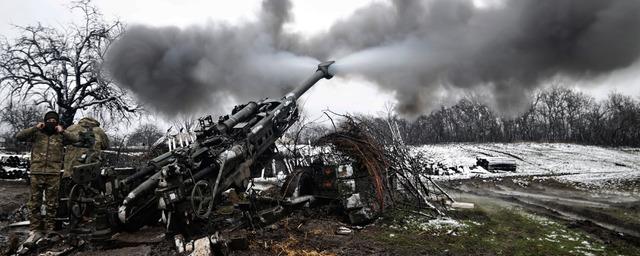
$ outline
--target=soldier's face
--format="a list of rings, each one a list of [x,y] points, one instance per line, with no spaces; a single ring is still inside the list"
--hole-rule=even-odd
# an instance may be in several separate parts
[[[53,118],[49,118],[51,119],[46,120],[46,123],[51,125],[56,126],[58,122],[57,121],[57,120]]]

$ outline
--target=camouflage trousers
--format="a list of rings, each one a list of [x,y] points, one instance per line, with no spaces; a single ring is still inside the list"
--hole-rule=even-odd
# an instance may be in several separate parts
[[[56,212],[58,202],[58,198],[60,179],[60,175],[35,175],[31,174],[31,196],[27,206],[30,213],[30,230],[52,231],[54,228]],[[43,207],[44,209],[44,215],[43,212]]]

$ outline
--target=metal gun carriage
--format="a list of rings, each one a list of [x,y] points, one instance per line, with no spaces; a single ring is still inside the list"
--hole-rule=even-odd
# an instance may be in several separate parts
[[[299,119],[299,111],[296,101],[317,82],[323,78],[329,79],[333,76],[329,69],[333,61],[320,63],[315,73],[296,88],[279,100],[265,99],[236,106],[230,115],[220,117],[216,123],[211,115],[199,118],[199,129],[195,131],[195,138],[189,143],[178,146],[148,162],[143,168],[92,168],[89,164],[84,172],[73,179],[78,183],[69,197],[69,206],[73,216],[80,218],[87,207],[96,208],[96,220],[91,232],[93,238],[99,238],[120,229],[135,230],[144,225],[162,219],[168,234],[181,234],[187,236],[195,236],[202,232],[210,232],[217,225],[230,222],[217,222],[221,202],[231,196],[222,193],[231,189],[238,191],[245,191],[254,170],[258,169],[273,156],[276,141]],[[238,220],[231,225],[254,224],[258,222],[268,222],[269,216],[281,212],[281,208],[276,207],[266,211],[262,211],[253,205],[235,201],[235,206]],[[286,201],[291,204],[304,202],[305,198]]]

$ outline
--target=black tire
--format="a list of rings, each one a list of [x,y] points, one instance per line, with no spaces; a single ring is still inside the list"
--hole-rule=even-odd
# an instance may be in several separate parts
[[[312,195],[315,190],[315,186],[312,173],[310,169],[302,169],[294,172],[288,175],[282,188],[281,191],[284,197],[291,197],[297,188],[300,195],[297,196]]]
[[[161,211],[157,209],[157,203],[153,203],[159,200],[155,197],[151,197],[148,202],[140,208],[134,208],[132,212],[135,211],[138,213],[132,217],[125,223],[120,222],[116,215],[114,218],[117,222],[122,230],[129,232],[133,232],[137,231],[146,225],[155,225],[161,217]]]

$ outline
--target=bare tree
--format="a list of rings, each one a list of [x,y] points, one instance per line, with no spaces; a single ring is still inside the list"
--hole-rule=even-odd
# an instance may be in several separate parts
[[[195,128],[198,123],[198,119],[195,115],[191,114],[180,114],[171,121],[171,124],[178,132],[182,130],[184,132],[193,132]]]
[[[7,129],[4,133],[0,134],[0,138],[4,138],[4,146],[6,149],[16,151],[16,152],[28,150],[28,145],[18,142],[15,137],[16,133],[21,130],[35,125],[39,120],[40,122],[44,111],[36,106],[32,105],[12,105],[10,104],[0,111],[0,123],[5,125]]]
[[[21,130],[35,125],[38,121],[42,121],[41,119],[44,112],[42,109],[37,106],[31,105],[14,105],[10,104],[6,107],[0,111],[0,123],[3,123],[7,125],[10,133],[15,133]]]
[[[638,130],[640,130],[640,105],[631,97],[616,93],[612,93],[604,103],[607,119],[607,139],[615,145],[636,144],[640,142],[640,134]]]
[[[128,142],[129,145],[140,145],[145,146],[150,151],[152,144],[162,137],[163,134],[157,126],[152,124],[144,124],[139,127],[132,133],[130,134]]]
[[[64,28],[47,27],[41,24],[29,26],[17,26],[21,34],[14,42],[5,41],[0,43],[0,83],[10,102],[23,103],[31,100],[37,105],[44,105],[61,113],[61,121],[67,125],[71,124],[78,109],[99,109],[103,113],[115,114],[126,117],[141,109],[127,97],[126,91],[114,85],[112,81],[105,76],[101,69],[105,54],[110,45],[123,31],[121,22],[106,22],[99,11],[87,0],[74,2],[73,10],[80,11],[83,15],[83,22],[73,23]]]

